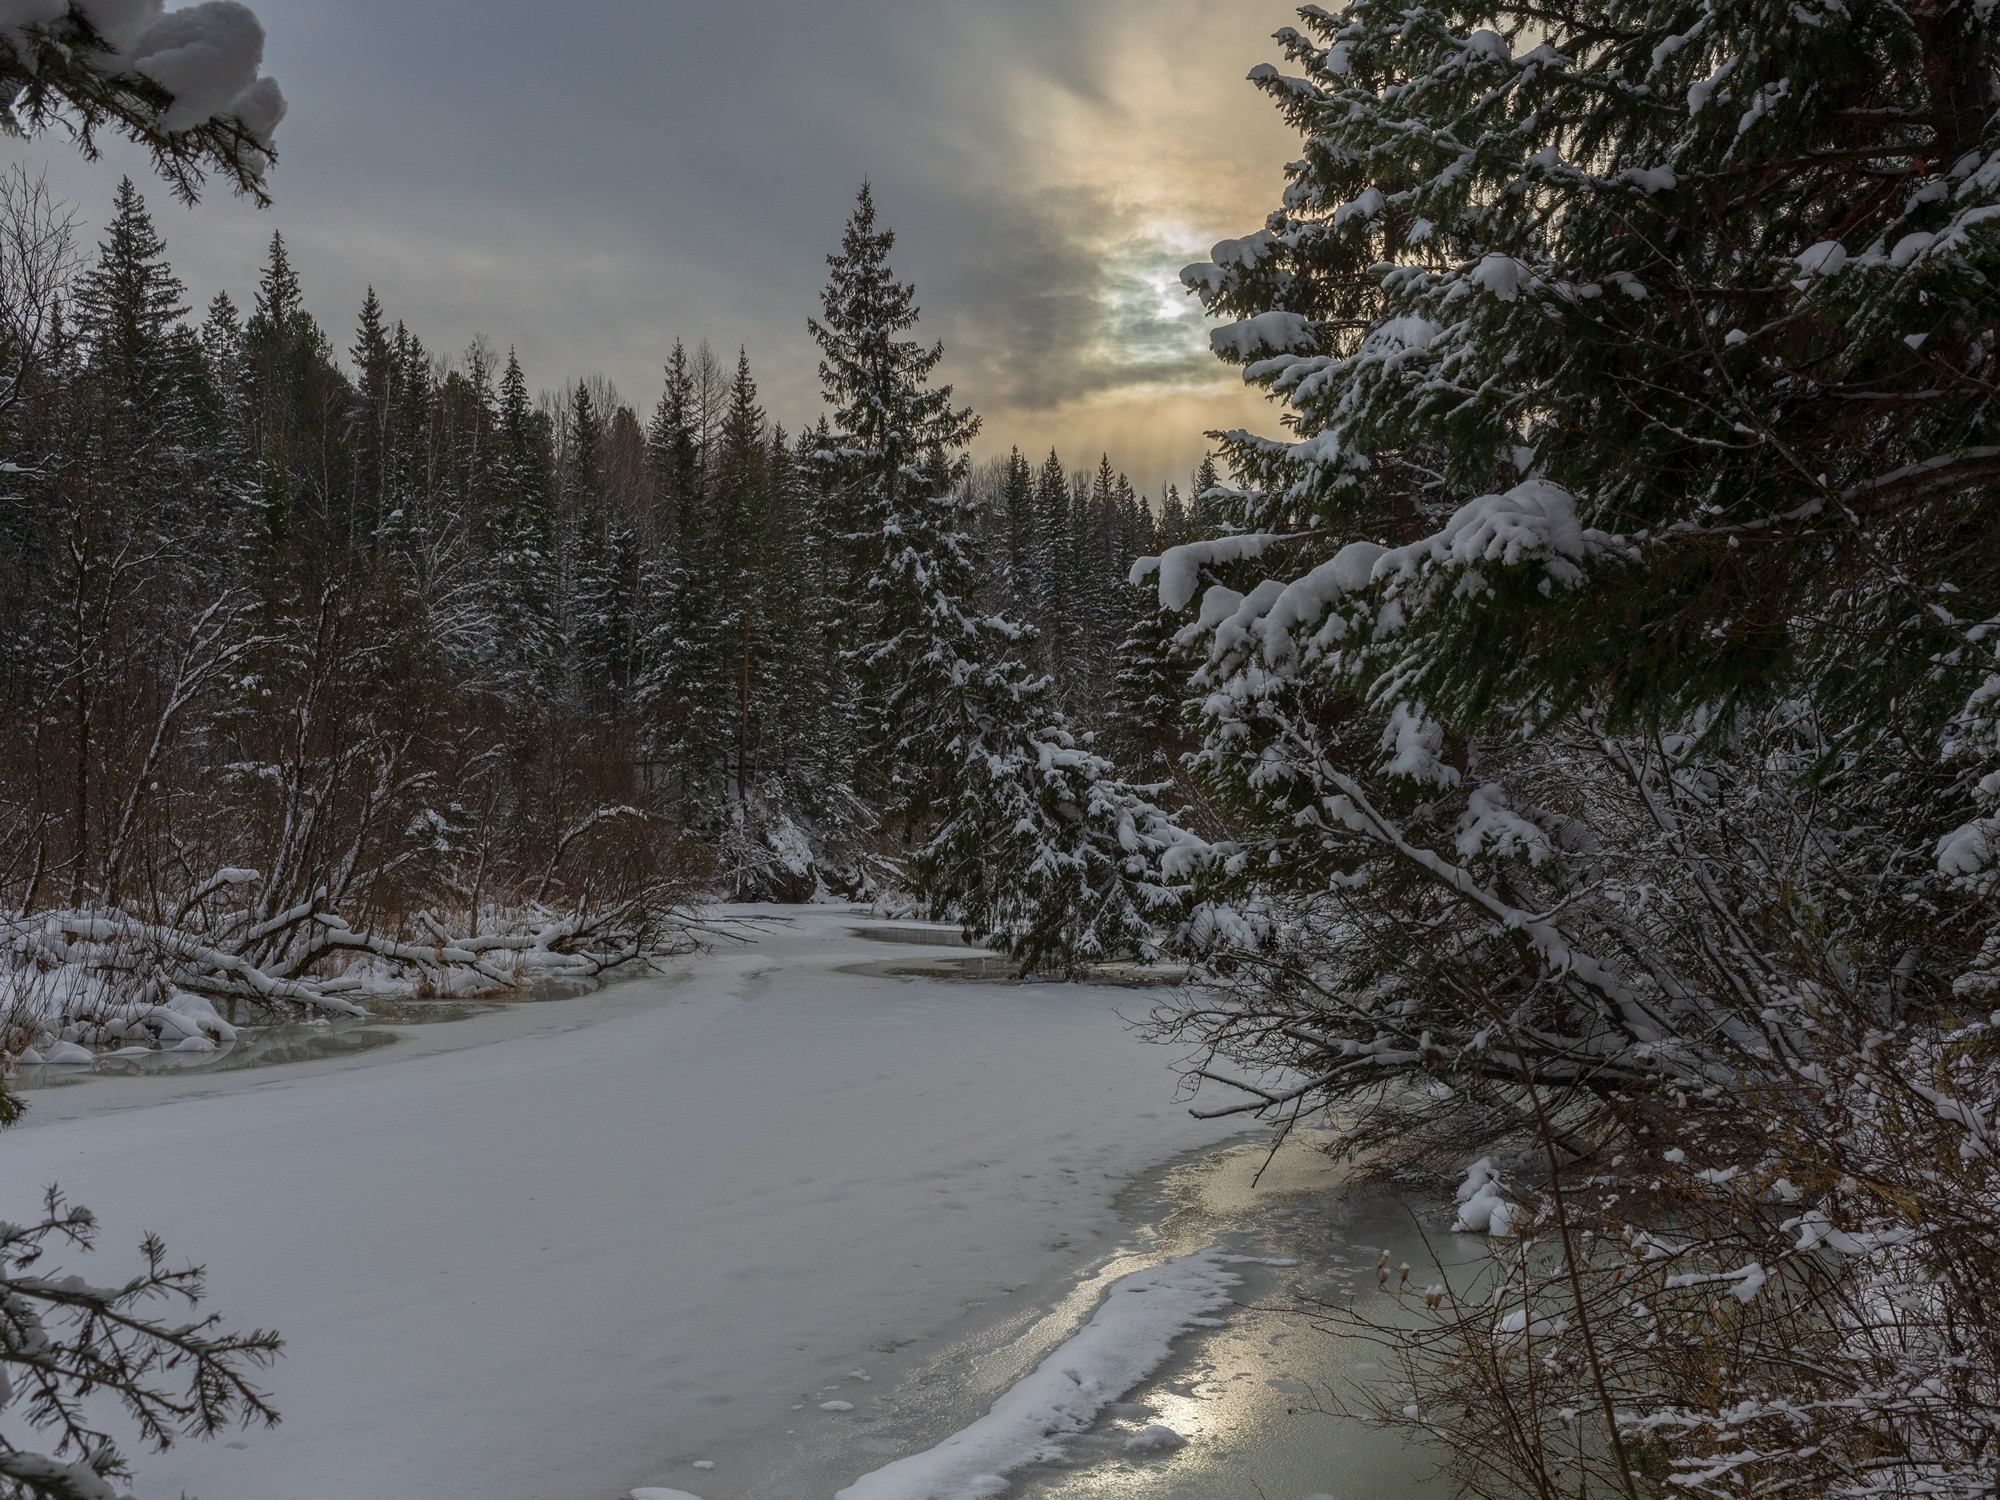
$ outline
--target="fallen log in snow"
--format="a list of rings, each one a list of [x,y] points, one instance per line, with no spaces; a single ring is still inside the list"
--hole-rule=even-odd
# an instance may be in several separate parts
[[[624,964],[694,946],[682,915],[626,901],[604,910],[560,913],[538,904],[483,912],[475,932],[455,933],[427,911],[410,923],[429,938],[364,931],[315,901],[262,917],[242,907],[214,909],[215,897],[256,884],[256,872],[225,869],[176,904],[173,921],[148,921],[118,909],[60,909],[0,920],[0,1054],[27,1061],[82,1060],[75,1049],[151,1045],[167,1048],[231,1043],[244,1006],[260,1019],[365,1016],[372,1000],[506,994],[545,981],[587,981]]]

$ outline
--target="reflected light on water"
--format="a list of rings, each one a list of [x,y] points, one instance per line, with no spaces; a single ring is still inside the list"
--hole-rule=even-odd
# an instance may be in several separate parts
[[[1374,1344],[1314,1328],[1297,1309],[1307,1300],[1336,1304],[1379,1297],[1371,1271],[1385,1248],[1396,1263],[1424,1264],[1428,1256],[1409,1206],[1390,1192],[1343,1183],[1340,1170],[1307,1145],[1296,1143],[1271,1158],[1259,1144],[1224,1152],[1178,1169],[1161,1184],[1157,1241],[1148,1260],[1218,1242],[1248,1255],[1296,1258],[1296,1269],[1246,1265],[1238,1309],[1213,1333],[1190,1336],[1157,1375],[1114,1407],[1072,1448],[1069,1464],[1019,1476],[1013,1492],[1027,1500],[1373,1500],[1440,1500],[1451,1491],[1434,1473],[1434,1457],[1341,1408],[1363,1406],[1367,1392],[1392,1378]],[[1171,1429],[1185,1444],[1167,1451],[1128,1450],[1125,1443],[1154,1424]]]

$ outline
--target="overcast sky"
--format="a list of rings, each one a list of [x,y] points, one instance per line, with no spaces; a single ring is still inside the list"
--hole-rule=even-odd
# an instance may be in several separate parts
[[[178,269],[201,301],[222,287],[246,305],[271,232],[285,233],[314,311],[344,350],[367,284],[438,353],[461,350],[477,333],[518,349],[532,384],[550,386],[599,371],[643,412],[657,396],[660,366],[674,337],[748,349],[773,415],[794,426],[819,414],[814,353],[804,328],[860,179],[872,178],[883,217],[899,233],[894,268],[918,287],[926,334],[946,340],[945,375],[987,420],[981,452],[1057,447],[1076,465],[1105,449],[1149,491],[1192,466],[1206,427],[1272,424],[1234,375],[1207,356],[1205,324],[1175,274],[1217,239],[1259,228],[1298,143],[1243,75],[1276,53],[1268,33],[1292,18],[1289,5],[1252,0],[439,0],[252,0],[269,33],[266,64],[292,101],[272,182],[278,206],[260,212],[216,189],[193,212],[178,208],[125,147],[87,165],[57,141],[6,145],[81,207],[93,241],[121,172],[141,180]]]

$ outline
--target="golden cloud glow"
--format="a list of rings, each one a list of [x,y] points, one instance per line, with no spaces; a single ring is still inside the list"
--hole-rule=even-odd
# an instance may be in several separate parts
[[[1061,233],[1088,262],[1087,307],[1081,324],[1063,330],[1076,381],[1045,381],[987,404],[993,439],[1051,441],[1077,460],[1106,448],[1146,487],[1185,473],[1205,448],[1204,429],[1275,425],[1266,402],[1208,353],[1208,318],[1177,280],[1182,265],[1205,257],[1214,241],[1251,232],[1280,198],[1283,165],[1297,152],[1297,137],[1244,79],[1248,69],[1276,52],[1268,32],[1288,18],[1281,8],[1170,1],[1118,8],[1095,38],[1095,57],[1087,69],[1064,78],[1047,70],[1023,71],[1013,79],[1008,118],[1021,123],[1012,147],[1024,200],[1062,206]]]

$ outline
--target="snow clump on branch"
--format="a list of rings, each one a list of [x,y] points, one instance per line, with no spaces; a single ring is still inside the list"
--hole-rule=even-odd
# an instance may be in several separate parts
[[[153,151],[161,168],[183,198],[191,202],[204,170],[223,170],[241,189],[263,200],[260,183],[273,158],[272,142],[287,105],[276,80],[261,75],[266,32],[254,11],[234,0],[208,0],[168,11],[163,0],[0,0],[0,113],[16,133],[41,128],[59,119],[68,125],[87,155],[95,152],[93,133],[106,122]]]

